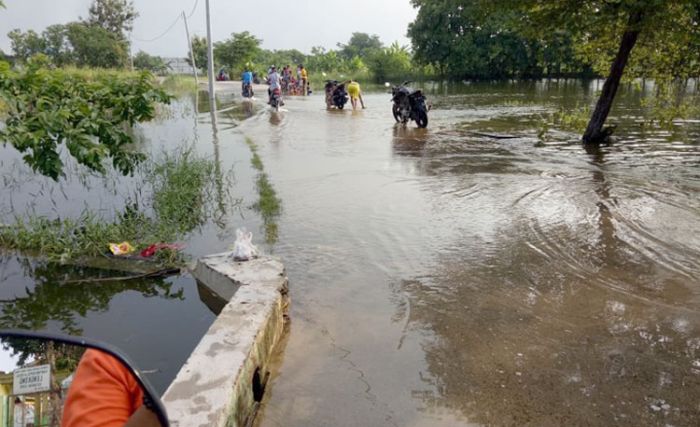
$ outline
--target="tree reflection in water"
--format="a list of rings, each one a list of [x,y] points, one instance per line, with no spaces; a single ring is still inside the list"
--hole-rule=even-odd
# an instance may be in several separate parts
[[[123,273],[72,266],[68,266],[25,258],[16,258],[21,265],[24,275],[34,281],[33,287],[24,287],[25,295],[1,300],[0,328],[11,328],[35,330],[45,329],[52,322],[56,322],[59,329],[67,334],[78,335],[82,333],[78,317],[84,317],[90,312],[103,312],[108,310],[110,302],[116,295],[129,291],[138,292],[145,298],[184,299],[182,287],[173,293],[171,283],[162,278],[137,280],[70,283],[64,282],[75,279],[83,279],[87,277],[102,278],[112,276],[123,276]]]

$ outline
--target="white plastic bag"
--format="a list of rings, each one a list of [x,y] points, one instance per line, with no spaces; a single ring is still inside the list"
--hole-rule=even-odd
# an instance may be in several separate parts
[[[236,261],[246,261],[254,258],[258,256],[258,250],[252,243],[252,232],[248,232],[245,228],[241,229],[236,229],[236,235],[237,237],[233,249],[233,259]]]

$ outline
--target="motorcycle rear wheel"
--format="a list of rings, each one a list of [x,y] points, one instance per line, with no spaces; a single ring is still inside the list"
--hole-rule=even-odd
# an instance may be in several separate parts
[[[426,112],[421,110],[417,112],[417,115],[416,122],[419,128],[426,128],[428,124],[428,117]]]
[[[395,103],[392,107],[392,113],[397,123],[400,122],[401,122],[401,115],[399,109],[399,108]]]

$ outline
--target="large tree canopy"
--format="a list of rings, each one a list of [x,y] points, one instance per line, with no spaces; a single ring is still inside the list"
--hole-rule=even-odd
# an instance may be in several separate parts
[[[423,63],[434,65],[445,76],[458,79],[471,78],[538,77],[548,75],[568,75],[585,73],[588,69],[573,56],[571,34],[564,29],[536,37],[527,37],[514,22],[520,14],[508,9],[488,11],[480,1],[448,0],[413,0],[413,5],[419,9],[416,20],[409,25],[408,34],[412,41],[415,59]]]
[[[612,132],[603,128],[622,76],[652,78],[662,87],[700,74],[700,0],[412,0],[413,5],[419,9],[416,21],[409,26],[409,35],[413,42],[416,59],[433,65],[451,77],[514,77],[560,74],[585,71],[587,65],[607,80],[583,138],[584,142],[601,142]]]
[[[126,41],[128,39],[127,35],[133,28],[133,22],[139,15],[135,9],[132,1],[122,0],[94,0],[89,9],[89,14],[86,22],[94,26],[98,26],[113,34],[122,40]]]
[[[220,64],[229,67],[232,72],[240,71],[245,67],[247,63],[252,63],[260,51],[260,45],[262,41],[247,31],[239,33],[233,33],[231,38],[214,44],[214,53],[217,60]]]
[[[72,65],[105,68],[123,68],[128,63],[128,46],[125,41],[101,27],[88,24],[84,22],[75,22],[63,25],[59,24],[50,26],[39,35],[32,30],[25,32],[16,29],[7,34],[11,41],[12,48],[16,59],[25,62],[37,54],[43,54],[50,58],[51,62],[56,66]]]
[[[482,0],[485,10],[493,12],[508,10],[520,14],[519,26],[524,32],[542,36],[553,31],[565,29],[572,32],[578,54],[590,63],[598,73],[607,78],[583,138],[585,143],[594,143],[604,141],[612,130],[603,128],[625,70],[628,77],[653,77],[660,86],[672,81],[700,75],[700,0],[522,0],[499,0],[488,2]]]
[[[358,32],[353,32],[351,37],[347,44],[338,43],[337,45],[340,49],[340,53],[346,60],[350,60],[355,57],[365,58],[378,51],[384,47],[378,35],[370,35],[366,33]]]

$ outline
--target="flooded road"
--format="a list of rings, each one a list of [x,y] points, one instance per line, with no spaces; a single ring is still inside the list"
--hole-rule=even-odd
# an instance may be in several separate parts
[[[539,120],[557,107],[588,104],[596,89],[576,82],[468,86],[459,90],[435,88],[429,99],[434,105],[427,130],[394,125],[386,93],[367,94],[367,111],[325,111],[321,95],[287,100],[286,112],[258,114],[238,129],[254,141],[283,203],[275,255],[282,257],[288,270],[292,300],[290,332],[259,423],[263,426],[654,425],[695,425],[700,417],[700,129],[698,120],[681,122],[669,131],[643,125],[644,115],[634,92],[623,95],[613,112],[621,141],[588,152],[575,142],[577,135],[551,128],[545,141],[538,139]],[[505,133],[515,138],[495,139],[479,133]]]

